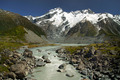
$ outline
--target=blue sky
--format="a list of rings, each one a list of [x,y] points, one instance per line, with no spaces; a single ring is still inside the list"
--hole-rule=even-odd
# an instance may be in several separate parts
[[[17,13],[24,16],[27,15],[39,16],[44,14],[48,12],[51,9],[58,7],[62,8],[63,10],[68,12],[77,10],[81,10],[90,8],[93,11],[98,13],[102,13],[107,12],[113,14],[120,14],[120,0],[0,0],[0,8],[6,10]]]

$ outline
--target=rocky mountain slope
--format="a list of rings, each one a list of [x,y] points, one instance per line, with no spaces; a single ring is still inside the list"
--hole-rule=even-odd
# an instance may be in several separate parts
[[[45,34],[43,30],[39,27],[30,22],[29,20],[22,16],[18,14],[14,13],[4,10],[0,9],[0,41],[4,41],[17,42],[28,42],[35,43],[39,43],[44,41],[41,37],[41,35],[44,35],[45,37]],[[38,40],[36,41],[37,38],[39,38],[39,42]],[[29,36],[29,40],[28,38]],[[31,36],[31,40],[30,38]],[[30,34],[32,35],[29,35]]]
[[[32,22],[41,27],[46,33],[49,40],[56,42],[61,42],[84,43],[90,43],[99,42],[103,41],[106,36],[120,36],[120,15],[113,15],[109,13],[96,13],[89,9],[83,10],[79,11],[81,10],[76,11],[68,12],[63,11],[61,8],[54,8],[56,9],[51,9],[49,12],[44,15],[35,17],[31,16],[24,16]]]

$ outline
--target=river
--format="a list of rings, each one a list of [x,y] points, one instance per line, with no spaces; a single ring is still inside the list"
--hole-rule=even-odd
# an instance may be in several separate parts
[[[64,63],[69,63],[61,60],[59,59],[61,58],[57,57],[57,53],[55,51],[62,46],[72,46],[87,45],[85,44],[62,44],[58,46],[48,46],[44,47],[30,48],[32,49],[29,49],[33,51],[33,55],[37,58],[40,58],[44,55],[48,55],[49,60],[50,58],[51,63],[46,64],[44,67],[40,67],[36,68],[33,70],[33,74],[32,74],[26,77],[29,77],[27,78],[31,77],[32,79],[39,80],[80,80],[82,79],[81,75],[82,76],[72,65],[68,64],[66,70],[66,72],[62,73],[61,72],[57,72],[59,66]],[[67,73],[71,73],[75,75],[72,77],[67,77],[66,75]],[[37,49],[40,49],[41,51],[40,53]],[[50,54],[50,55],[48,54],[49,52]]]

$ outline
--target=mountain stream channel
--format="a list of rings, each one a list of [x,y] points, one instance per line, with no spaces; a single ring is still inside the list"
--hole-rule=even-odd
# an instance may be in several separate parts
[[[62,47],[63,46],[82,46],[87,44],[59,44],[61,45],[53,46],[38,47],[36,48],[30,48],[31,51],[33,51],[33,55],[37,58],[39,59],[40,58],[44,55],[47,55],[49,60],[51,61],[51,63],[47,63],[46,65],[42,67],[38,67],[34,69],[32,74],[28,75],[27,78],[29,80],[81,80],[84,79],[80,76],[84,76],[80,74],[72,65],[68,64],[67,64],[66,68],[66,72],[57,72],[59,66],[64,63],[69,63],[66,61],[61,60],[58,56],[57,58],[57,55],[56,50]],[[69,77],[65,75],[68,73],[68,74],[71,73],[75,76],[72,77]],[[38,50],[38,49],[42,51],[40,53]],[[87,78],[86,76],[83,77]],[[49,53],[51,54],[48,54]]]

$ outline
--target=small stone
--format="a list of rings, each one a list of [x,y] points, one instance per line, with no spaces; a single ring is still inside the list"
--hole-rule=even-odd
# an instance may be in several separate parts
[[[71,77],[75,76],[71,73],[67,73],[66,76]]]

